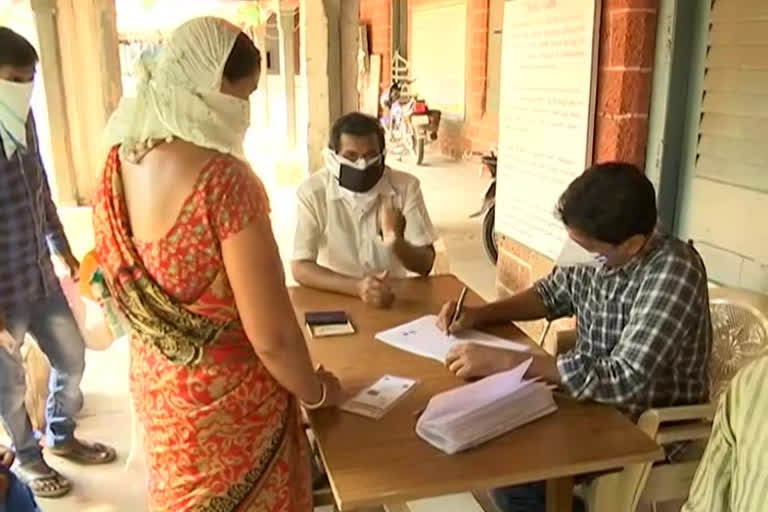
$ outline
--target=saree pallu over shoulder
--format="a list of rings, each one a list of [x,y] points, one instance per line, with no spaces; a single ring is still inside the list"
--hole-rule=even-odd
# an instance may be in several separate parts
[[[122,180],[119,171],[119,157],[117,151],[113,149],[105,169],[103,197],[105,206],[101,220],[107,222],[107,229],[99,234],[111,237],[110,244],[120,258],[117,265],[103,265],[102,271],[107,279],[107,284],[121,311],[131,325],[135,337],[142,342],[153,346],[175,364],[194,365],[201,360],[204,347],[212,343],[223,331],[232,327],[235,322],[218,322],[191,311],[168,295],[146,271],[131,239],[129,222],[123,201]]]
[[[192,312],[170,299],[141,267],[122,267],[111,281],[110,287],[119,307],[132,327],[134,337],[141,342],[152,346],[175,364],[188,365],[198,364],[202,359],[204,348],[214,342],[222,332],[232,327],[235,322],[216,322],[204,316]]]

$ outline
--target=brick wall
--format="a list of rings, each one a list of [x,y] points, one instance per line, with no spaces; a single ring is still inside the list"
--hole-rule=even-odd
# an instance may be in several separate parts
[[[603,0],[600,38],[594,149],[594,161],[627,160],[642,166],[646,150],[653,58],[655,49],[656,27],[658,0]],[[523,289],[551,271],[554,262],[537,252],[513,240],[505,239],[500,244],[497,271],[497,289],[500,295],[506,295]],[[533,322],[522,326],[535,340],[544,328],[545,322]],[[565,320],[555,325],[550,337],[562,326],[572,326],[572,320]]]
[[[467,42],[468,47],[467,106],[467,118],[464,145],[466,151],[485,151],[498,143],[498,113],[489,111],[486,107],[487,65],[488,54],[489,0],[467,0],[468,6]]]
[[[658,0],[603,0],[603,6],[599,61],[598,89],[596,115],[594,161],[625,160],[643,166],[647,141],[648,119],[652,80],[652,70],[655,46]]]

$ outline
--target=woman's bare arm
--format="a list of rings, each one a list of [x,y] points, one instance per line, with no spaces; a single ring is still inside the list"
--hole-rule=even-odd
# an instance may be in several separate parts
[[[281,260],[268,219],[257,219],[246,228],[222,242],[223,261],[245,331],[256,352],[272,375],[288,390],[307,403],[315,403],[321,399],[321,382],[313,368],[304,337],[298,324],[285,285]]]

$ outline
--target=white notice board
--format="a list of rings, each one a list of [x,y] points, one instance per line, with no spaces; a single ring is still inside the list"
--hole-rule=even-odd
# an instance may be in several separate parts
[[[599,31],[599,0],[506,0],[503,29],[496,214],[496,231],[554,259],[558,255],[567,234],[554,214],[557,200],[569,183],[591,163],[595,86],[594,76],[597,65],[597,35]]]

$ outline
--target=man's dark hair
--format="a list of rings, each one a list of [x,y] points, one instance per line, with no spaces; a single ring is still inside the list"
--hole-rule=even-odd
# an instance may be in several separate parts
[[[384,130],[377,118],[358,112],[353,112],[340,117],[334,124],[331,131],[329,147],[335,152],[338,152],[340,148],[340,141],[343,134],[361,137],[376,135],[379,146],[379,150],[383,152],[385,148],[385,135]]]
[[[39,59],[37,52],[28,40],[19,34],[7,27],[0,27],[0,67],[8,66],[18,68],[32,66],[36,65]]]
[[[633,164],[621,162],[609,162],[594,165],[573,181],[559,199],[557,213],[565,225],[601,242],[619,245],[635,235],[649,235],[654,231],[657,221],[657,212],[655,192],[652,184],[639,168]]]
[[[260,52],[255,46],[252,41],[245,33],[240,32],[228,57],[223,70],[223,76],[232,83],[253,74],[261,68],[261,56]]]

